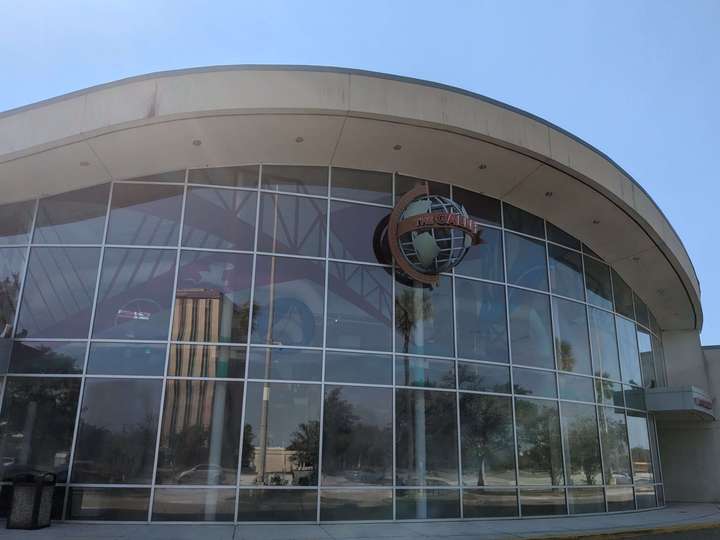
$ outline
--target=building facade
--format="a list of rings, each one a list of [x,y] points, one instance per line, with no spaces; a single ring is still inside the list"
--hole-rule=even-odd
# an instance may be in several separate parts
[[[230,67],[155,74],[98,87],[0,115],[0,177],[5,193],[0,210],[0,248],[3,387],[0,430],[5,505],[12,475],[29,468],[56,472],[55,517],[73,520],[174,521],[339,521],[485,518],[637,511],[665,505],[664,471],[678,473],[660,459],[665,445],[683,445],[674,435],[662,440],[663,425],[714,415],[702,391],[672,374],[687,372],[677,347],[698,351],[702,318],[698,280],[678,236],[647,194],[607,157],[552,125],[485,98],[438,85],[349,70],[279,67]],[[397,257],[388,256],[384,228],[402,196],[418,187],[473,221],[478,240],[425,285],[407,277]],[[689,391],[694,401],[688,406],[674,404]],[[417,240],[416,263],[428,246]]]

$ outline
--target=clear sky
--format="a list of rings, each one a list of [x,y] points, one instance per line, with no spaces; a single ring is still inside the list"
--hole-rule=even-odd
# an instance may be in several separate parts
[[[455,85],[530,111],[566,129],[608,154],[644,186],[674,225],[693,260],[701,282],[705,321],[703,344],[720,344],[720,281],[718,277],[720,233],[714,228],[720,199],[720,0],[537,0],[453,1],[349,0],[280,2],[271,0],[188,1],[130,0],[0,0],[0,111],[101,83],[148,72],[207,65],[252,63],[329,65],[381,71]]]

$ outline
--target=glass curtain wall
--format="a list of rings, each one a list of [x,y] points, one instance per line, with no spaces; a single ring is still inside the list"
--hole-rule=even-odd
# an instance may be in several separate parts
[[[432,192],[455,198],[482,224],[482,242],[432,290],[396,279],[394,267],[379,263],[373,246],[378,224],[387,218],[397,197],[412,187],[416,179],[380,172],[305,166],[249,165],[165,173],[100,185],[34,201],[0,206],[0,338],[2,484],[0,509],[7,511],[10,477],[28,467],[58,474],[53,515],[76,520],[167,521],[323,521],[508,517],[633,510],[663,504],[655,425],[645,409],[644,388],[665,383],[658,324],[643,302],[608,265],[571,235],[524,210],[458,187],[430,182]]]

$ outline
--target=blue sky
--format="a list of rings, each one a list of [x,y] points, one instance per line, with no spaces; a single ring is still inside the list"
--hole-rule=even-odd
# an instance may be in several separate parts
[[[720,0],[703,0],[441,1],[260,1],[51,0],[0,0],[0,111],[89,86],[147,72],[206,65],[250,63],[334,65],[394,73],[456,85],[525,109],[565,128],[611,156],[646,188],[674,225],[689,252],[701,280],[705,320],[703,344],[720,344],[720,282],[717,278],[720,259],[714,221],[720,196]]]

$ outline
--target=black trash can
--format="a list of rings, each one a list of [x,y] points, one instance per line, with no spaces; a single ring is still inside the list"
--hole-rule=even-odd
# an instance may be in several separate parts
[[[55,473],[34,471],[16,475],[12,480],[13,492],[7,522],[7,529],[38,529],[50,526],[52,506],[56,478]]]

